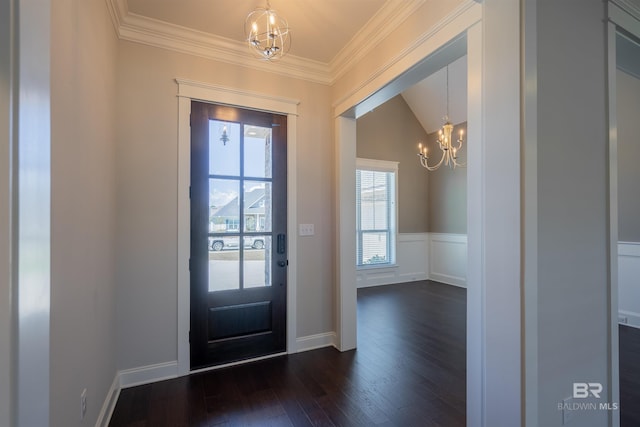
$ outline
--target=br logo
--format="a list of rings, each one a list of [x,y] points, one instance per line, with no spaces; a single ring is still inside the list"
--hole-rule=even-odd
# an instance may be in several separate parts
[[[600,398],[600,394],[603,389],[602,383],[586,383],[578,382],[573,384],[573,398],[588,398],[590,395],[596,398]]]

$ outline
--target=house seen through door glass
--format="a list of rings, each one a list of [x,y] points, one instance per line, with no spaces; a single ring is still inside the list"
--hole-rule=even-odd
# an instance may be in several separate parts
[[[271,286],[271,251],[272,247],[271,230],[272,201],[271,174],[271,128],[244,125],[237,123],[214,120],[210,120],[209,125],[209,240],[209,292],[265,286]],[[227,143],[231,141],[241,141],[240,132],[243,132],[244,145]]]

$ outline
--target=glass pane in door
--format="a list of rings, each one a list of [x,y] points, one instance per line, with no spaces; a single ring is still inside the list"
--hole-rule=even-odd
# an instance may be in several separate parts
[[[244,288],[251,288],[271,285],[271,255],[272,245],[270,236],[262,235],[245,237],[244,256],[243,262],[244,280]]]
[[[212,250],[209,251],[209,292],[225,290],[239,289],[239,252],[238,247],[227,246],[218,251]],[[209,237],[209,241],[213,241],[220,242],[227,239],[227,237],[218,239]]]
[[[209,120],[209,175],[222,175],[238,177],[240,174],[240,124],[238,123]]]
[[[238,233],[240,229],[240,217],[239,206],[240,202],[239,195],[239,181],[230,179],[209,179],[209,233]]]
[[[272,161],[271,156],[272,156],[271,139],[272,132],[271,128],[261,127],[257,126],[245,125],[244,152],[244,175],[248,177],[263,178],[271,178]]]
[[[262,181],[244,181],[244,232],[270,232],[272,229],[271,220],[272,204],[271,183]]]

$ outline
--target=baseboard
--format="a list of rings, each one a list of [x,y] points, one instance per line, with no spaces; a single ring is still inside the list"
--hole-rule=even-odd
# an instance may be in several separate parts
[[[97,419],[95,426],[98,427],[108,427],[121,390],[120,386],[119,373],[116,374],[109,390]]]
[[[120,388],[126,388],[150,383],[172,378],[176,378],[178,375],[177,361],[168,362],[125,370],[119,371],[119,378]]]
[[[619,324],[636,328],[640,328],[640,313],[636,313],[628,311],[623,310],[619,310],[618,318],[619,320]]]
[[[429,278],[430,280],[442,283],[459,287],[465,288],[467,287],[466,282],[466,278],[431,272]]]
[[[324,333],[312,335],[304,337],[297,338],[296,342],[297,344],[297,352],[302,352],[316,349],[331,346],[335,347],[337,341],[335,332],[327,332],[329,333]]]

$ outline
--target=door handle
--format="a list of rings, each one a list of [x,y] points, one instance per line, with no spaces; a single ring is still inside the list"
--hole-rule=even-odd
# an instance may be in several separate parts
[[[285,254],[286,250],[286,238],[285,234],[278,234],[277,237],[277,253],[280,254]]]

